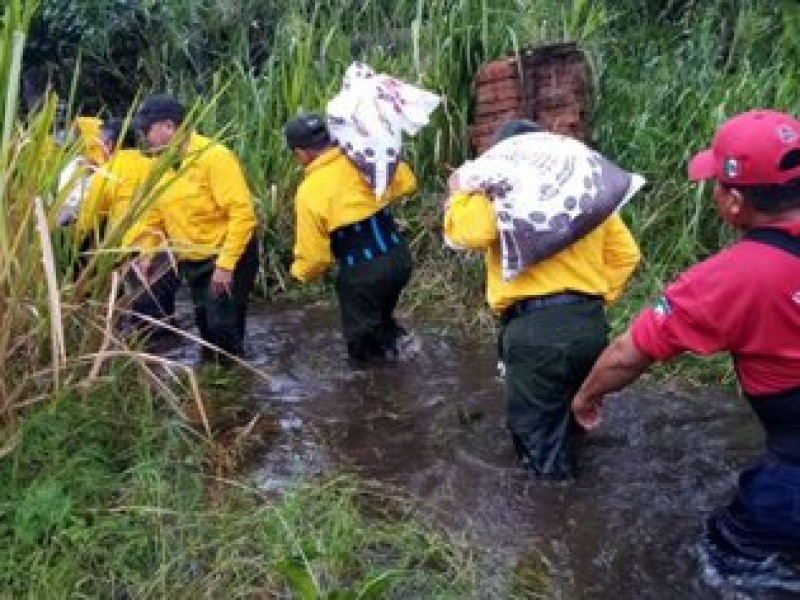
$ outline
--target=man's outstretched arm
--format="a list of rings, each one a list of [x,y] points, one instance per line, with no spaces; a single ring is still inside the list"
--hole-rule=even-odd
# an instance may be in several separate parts
[[[623,388],[633,382],[652,364],[653,360],[639,350],[633,342],[630,329],[613,340],[598,359],[589,375],[573,399],[572,409],[579,424],[587,429],[596,428],[600,422],[600,409],[605,395]]]

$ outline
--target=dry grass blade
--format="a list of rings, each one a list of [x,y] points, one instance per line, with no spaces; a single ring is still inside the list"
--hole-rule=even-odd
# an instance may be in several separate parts
[[[21,432],[18,430],[12,433],[3,443],[0,447],[0,459],[4,458],[12,452],[16,448],[18,444],[21,439]]]
[[[269,382],[271,379],[268,374],[260,370],[242,358],[229,353],[223,349],[207,341],[196,335],[172,325],[167,322],[145,314],[135,312],[129,309],[124,309],[118,308],[117,312],[130,315],[135,315],[139,320],[149,323],[162,329],[167,330],[184,338],[216,352],[250,372],[264,380]]]
[[[129,349],[111,350],[105,349],[101,352],[92,353],[76,358],[72,363],[76,365],[90,361],[94,364],[99,359],[106,361],[112,358],[127,358],[136,364],[138,368],[158,391],[161,396],[167,400],[175,411],[188,423],[191,422],[184,413],[180,406],[183,396],[178,395],[166,382],[163,376],[155,372],[151,365],[156,365],[171,373],[176,370],[186,375],[192,399],[202,420],[205,436],[209,441],[213,437],[199,386],[195,375],[190,366],[179,363],[166,358],[144,352]],[[113,335],[110,340],[115,341],[121,345],[120,341],[114,340]]]
[[[119,288],[119,275],[115,270],[112,274],[111,288],[109,294],[106,313],[105,324],[101,346],[87,378],[88,382],[92,382],[97,378],[105,360],[105,354],[108,349],[113,337],[113,329],[115,306]]]
[[[34,200],[37,228],[39,234],[41,246],[41,256],[43,263],[45,278],[47,286],[50,314],[54,391],[58,390],[60,386],[60,372],[66,364],[66,352],[59,287],[56,273],[55,260],[52,249],[49,227],[41,198],[37,196]]]
[[[237,433],[236,437],[234,440],[234,445],[241,444],[243,440],[247,438],[247,437],[253,429],[256,424],[260,419],[262,415],[256,414],[242,429],[241,431]]]
[[[207,415],[197,380],[193,372],[187,367],[186,367],[188,374],[188,379],[193,398],[199,414],[200,414],[207,436],[210,439],[212,435]]]

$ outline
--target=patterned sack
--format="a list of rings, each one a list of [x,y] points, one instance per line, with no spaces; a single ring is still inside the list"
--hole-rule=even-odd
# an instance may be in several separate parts
[[[344,77],[341,90],[327,105],[328,126],[331,136],[363,174],[378,197],[382,196],[392,179],[401,157],[402,132],[413,135],[428,123],[430,115],[440,102],[440,97],[427,91],[402,82],[390,76],[377,73],[367,65],[353,62],[348,68]]]
[[[501,244],[503,277],[509,281],[528,267],[556,253],[590,232],[629,200],[644,185],[645,180],[639,175],[626,172],[595,151],[573,138],[546,132],[535,132],[510,137],[492,147],[479,157],[462,165],[454,174],[457,189],[468,191],[481,190],[493,198]]]

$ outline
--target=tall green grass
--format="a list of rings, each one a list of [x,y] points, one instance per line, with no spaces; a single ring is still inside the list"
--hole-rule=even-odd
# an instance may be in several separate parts
[[[258,7],[246,2],[238,4],[230,46],[212,44],[206,70],[179,68],[180,42],[189,27],[213,27],[211,10],[171,23],[172,33],[142,56],[141,84],[146,89],[174,91],[186,99],[219,99],[198,125],[202,130],[223,134],[242,158],[258,200],[265,231],[268,291],[294,290],[287,272],[293,235],[291,197],[301,174],[284,147],[280,126],[298,110],[321,110],[336,91],[347,64],[356,59],[442,94],[444,101],[429,127],[406,143],[406,154],[421,179],[421,189],[399,212],[413,242],[419,273],[406,297],[409,308],[447,307],[458,321],[473,322],[481,306],[481,270],[475,259],[443,251],[439,227],[441,190],[445,173],[471,155],[467,133],[473,107],[472,80],[480,63],[531,45],[570,40],[580,40],[595,68],[597,95],[593,113],[594,138],[599,149],[624,166],[647,175],[649,186],[625,211],[647,257],[628,303],[621,305],[621,316],[631,313],[681,269],[730,241],[733,235],[718,223],[704,188],[689,185],[683,174],[690,154],[707,143],[719,122],[736,112],[759,105],[797,112],[797,43],[798,5],[789,1],[769,3],[741,0],[639,2],[635,0],[607,2],[536,0],[530,2],[470,0],[368,0],[364,2],[298,2],[275,9],[272,22],[264,26]],[[167,4],[176,15],[189,12],[190,3],[177,0]],[[465,307],[461,300],[465,287],[474,300]]]
[[[697,7],[691,29],[661,32],[651,25],[628,31],[626,36],[608,36],[596,41],[596,54],[603,56],[599,75],[601,83],[596,115],[597,139],[602,149],[629,168],[644,173],[651,184],[647,192],[633,202],[627,213],[648,259],[639,280],[651,291],[687,265],[713,252],[732,239],[732,232],[721,224],[715,214],[709,188],[688,184],[685,165],[692,154],[708,145],[718,124],[738,112],[757,107],[770,107],[794,113],[800,112],[800,99],[795,92],[799,77],[791,62],[800,47],[792,31],[800,10],[796,3],[771,3],[739,2],[737,12],[728,15],[734,34],[729,43],[723,36],[725,30],[712,5],[705,9]]]
[[[430,311],[434,307],[460,324],[491,324],[482,302],[482,267],[478,257],[453,254],[441,247],[440,202],[446,172],[470,156],[467,131],[472,109],[472,80],[480,63],[531,45],[574,39],[581,41],[595,68],[597,95],[593,113],[594,139],[599,149],[628,169],[644,173],[650,185],[623,211],[644,251],[645,261],[630,293],[614,313],[618,324],[652,298],[677,272],[729,242],[734,236],[715,216],[707,187],[690,185],[683,174],[692,152],[706,145],[720,121],[741,110],[762,106],[798,112],[796,63],[800,55],[796,32],[800,19],[800,6],[789,0],[767,3],[750,0],[648,1],[464,0],[369,0],[362,2],[305,1],[267,7],[255,1],[235,2],[172,0],[156,9],[171,17],[162,25],[129,16],[137,12],[115,11],[89,0],[73,0],[68,6],[112,22],[122,39],[142,39],[136,80],[142,91],[172,91],[191,104],[196,99],[208,107],[199,115],[198,128],[221,136],[241,157],[257,199],[264,233],[265,265],[262,290],[269,294],[300,291],[287,274],[293,237],[292,196],[301,174],[283,144],[281,126],[295,111],[323,109],[351,60],[360,60],[441,94],[444,99],[430,126],[405,144],[406,154],[419,176],[421,188],[398,212],[411,240],[419,268],[403,303],[408,310]],[[25,195],[30,198],[52,187],[58,161],[37,161],[50,123],[47,110],[28,121],[25,146],[13,141],[8,108],[4,112],[5,157],[28,172]],[[32,267],[19,270],[39,282],[47,280],[39,265],[40,254],[21,232],[35,232],[33,211],[4,210],[5,245],[24,240]],[[113,36],[87,36],[83,56],[114,69]],[[4,73],[7,77],[12,67],[12,27],[5,27]],[[34,11],[18,9],[6,22],[30,20]],[[49,333],[44,356],[57,356]],[[9,88],[4,106],[13,108],[15,95]],[[104,294],[102,269],[95,298]],[[68,261],[57,246],[55,263]],[[38,325],[50,327],[53,321],[38,319]],[[8,177],[3,194],[10,194]]]
[[[14,439],[14,426],[17,407],[51,387],[58,388],[66,350],[64,335],[59,316],[58,288],[45,213],[42,187],[53,183],[57,170],[55,165],[33,159],[34,155],[48,152],[43,133],[52,119],[52,111],[47,111],[25,131],[20,130],[17,117],[19,82],[26,27],[34,8],[13,2],[5,6],[0,34],[0,75],[2,79],[0,102],[2,129],[0,133],[0,319],[3,325],[0,335],[0,372],[4,373],[0,387],[0,430],[3,434],[2,450],[7,451]],[[44,368],[45,378],[36,377]]]

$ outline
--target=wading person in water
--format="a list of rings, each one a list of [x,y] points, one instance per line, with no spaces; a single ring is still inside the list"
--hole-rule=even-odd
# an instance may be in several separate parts
[[[79,239],[90,236],[90,246],[103,247],[102,238],[112,234],[118,236],[120,249],[130,251],[131,242],[137,238],[141,230],[141,216],[145,211],[138,205],[143,187],[150,173],[153,160],[140,152],[132,128],[126,128],[124,121],[117,117],[102,122],[100,136],[105,152],[104,166],[93,177],[78,210],[75,232]],[[152,261],[152,276],[145,286],[134,268],[127,268],[125,277],[126,287],[131,300],[131,324],[135,330],[145,333],[165,333],[147,318],[168,321],[174,319],[175,307],[175,296],[180,285],[180,281],[169,254],[164,252],[155,255]]]
[[[395,320],[393,314],[403,289],[408,282],[412,271],[412,258],[407,244],[388,207],[388,203],[415,191],[416,178],[406,162],[400,163],[389,186],[378,199],[360,171],[331,139],[323,116],[311,113],[295,117],[286,124],[284,131],[287,145],[304,168],[305,176],[297,190],[295,201],[296,227],[292,275],[304,283],[321,276],[335,261],[338,267],[335,284],[348,356],[355,367],[397,356],[397,341],[406,333]]]
[[[202,339],[232,355],[244,355],[245,320],[249,294],[253,288],[258,267],[257,223],[253,200],[238,159],[227,147],[211,139],[183,129],[185,109],[176,99],[165,95],[156,95],[145,99],[134,120],[134,127],[145,139],[151,153],[159,153],[171,147],[180,151],[181,163],[165,175],[163,190],[142,219],[142,233],[138,241],[144,250],[152,251],[165,241],[178,258],[178,266],[191,291],[196,323]],[[225,364],[228,358],[203,346],[203,358]],[[140,270],[146,274],[151,271],[152,263],[144,260]]]
[[[720,219],[744,232],[742,240],[682,273],[666,290],[654,306],[642,312],[602,355],[572,402],[577,421],[586,428],[597,428],[604,396],[635,381],[654,361],[665,361],[686,351],[704,355],[723,351],[732,354],[739,384],[766,433],[766,452],[759,462],[741,474],[734,502],[708,517],[699,553],[707,580],[713,584],[774,587],[800,592],[800,122],[787,114],[760,109],[738,115],[721,125],[709,149],[696,155],[688,165],[691,180],[715,180],[713,193]]]
[[[561,251],[528,267],[508,282],[502,277],[501,248],[493,199],[483,192],[457,191],[458,182],[451,182],[451,193],[445,210],[444,227],[446,237],[459,247],[486,252],[487,297],[491,310],[502,319],[498,346],[505,369],[505,396],[507,404],[507,422],[516,452],[523,465],[542,477],[556,479],[572,478],[576,473],[574,442],[576,427],[570,411],[570,400],[608,341],[608,326],[604,307],[617,299],[640,259],[639,248],[619,215],[615,213],[596,228]],[[495,144],[512,136],[541,131],[537,124],[527,121],[509,121],[495,135]]]

